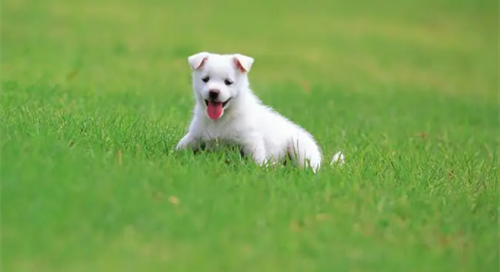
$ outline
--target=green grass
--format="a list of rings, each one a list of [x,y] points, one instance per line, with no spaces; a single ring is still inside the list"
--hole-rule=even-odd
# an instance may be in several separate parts
[[[438,271],[499,271],[499,198],[498,121],[499,57],[498,0],[331,1],[187,1],[49,0],[45,1],[3,0],[1,18],[1,259],[2,271]],[[348,158],[343,168],[324,168],[317,176],[290,166],[266,171],[228,151],[197,155],[171,152],[190,120],[193,103],[187,57],[197,51],[240,52],[256,58],[250,79],[255,92],[267,103],[314,134],[328,158],[341,148]]]

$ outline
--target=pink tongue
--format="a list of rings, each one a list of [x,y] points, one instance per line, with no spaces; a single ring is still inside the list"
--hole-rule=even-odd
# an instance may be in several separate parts
[[[208,105],[207,112],[210,118],[214,120],[218,119],[221,117],[222,113],[222,103],[220,102],[216,102],[208,101]]]

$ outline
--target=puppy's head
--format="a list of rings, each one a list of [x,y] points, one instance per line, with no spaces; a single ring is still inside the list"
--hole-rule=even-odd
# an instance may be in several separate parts
[[[193,75],[193,86],[194,92],[197,102],[203,105],[209,118],[216,120],[222,117],[225,110],[231,106],[231,100],[239,95],[239,92],[244,90],[248,84],[247,74],[250,70],[253,63],[253,58],[239,54],[228,54],[224,55],[201,52],[189,57],[188,62],[191,67]]]

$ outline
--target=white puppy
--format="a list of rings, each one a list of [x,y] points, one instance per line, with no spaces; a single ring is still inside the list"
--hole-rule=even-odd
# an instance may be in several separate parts
[[[224,55],[202,52],[187,58],[192,70],[192,82],[196,103],[194,111],[194,117],[189,127],[188,133],[181,139],[176,148],[178,150],[189,148],[195,149],[202,144],[209,145],[215,141],[220,141],[235,144],[240,147],[244,154],[251,155],[256,164],[263,165],[279,163],[288,157],[296,164],[302,167],[311,167],[315,173],[319,170],[321,163],[321,152],[313,137],[305,130],[263,104],[254,94],[249,87],[248,73],[254,62],[253,58],[239,54],[230,54]]]

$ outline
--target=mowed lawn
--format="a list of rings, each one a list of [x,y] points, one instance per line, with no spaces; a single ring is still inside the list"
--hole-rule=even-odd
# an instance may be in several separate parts
[[[499,9],[497,0],[269,1],[214,1],[50,0],[45,1],[3,0],[1,10],[1,93],[0,97],[1,189],[1,271],[105,271],[384,271],[499,271],[499,65]],[[348,161],[344,167],[326,167],[317,175],[291,167],[263,170],[231,150],[195,155],[171,152],[190,121],[193,103],[187,57],[200,51],[244,53],[256,59],[250,75],[252,87],[262,100],[316,135],[327,160],[340,149]]]

